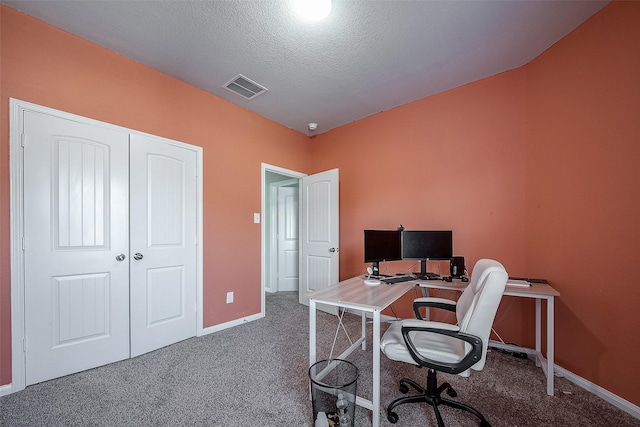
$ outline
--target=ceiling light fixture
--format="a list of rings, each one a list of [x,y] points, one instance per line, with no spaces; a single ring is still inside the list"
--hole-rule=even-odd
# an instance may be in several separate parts
[[[305,19],[317,21],[321,20],[327,17],[331,10],[332,6],[331,0],[293,0],[293,8],[297,15]]]

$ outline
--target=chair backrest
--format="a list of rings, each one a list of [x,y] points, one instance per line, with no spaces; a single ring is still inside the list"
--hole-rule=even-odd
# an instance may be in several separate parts
[[[469,284],[458,300],[456,311],[457,321],[461,331],[480,337],[483,342],[482,359],[471,368],[480,371],[484,366],[486,359],[486,353],[490,334],[494,319],[508,279],[508,275],[502,264],[497,261],[488,259],[479,259],[473,268]]]

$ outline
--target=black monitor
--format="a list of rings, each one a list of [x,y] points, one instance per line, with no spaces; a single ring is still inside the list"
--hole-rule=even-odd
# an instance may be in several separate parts
[[[402,232],[398,230],[364,230],[364,263],[373,263],[374,276],[379,274],[379,262],[386,261],[402,260]]]
[[[452,230],[404,230],[402,237],[402,259],[421,260],[421,275],[426,275],[426,260],[449,260],[453,255]]]

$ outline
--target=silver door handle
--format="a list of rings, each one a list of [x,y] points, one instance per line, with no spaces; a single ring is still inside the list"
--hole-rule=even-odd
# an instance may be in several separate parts
[[[140,253],[136,253],[135,255],[134,253],[134,259],[137,260],[141,260],[143,257],[144,256]]]
[[[126,257],[123,253],[119,254],[114,258],[118,261],[123,261]]]
[[[331,248],[330,247],[329,252],[333,252],[332,253],[337,251],[336,248]]]

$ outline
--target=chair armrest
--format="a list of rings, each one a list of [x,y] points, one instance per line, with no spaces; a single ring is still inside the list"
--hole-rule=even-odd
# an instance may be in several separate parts
[[[423,366],[440,371],[453,374],[458,374],[468,369],[482,359],[483,343],[481,338],[471,334],[460,332],[458,326],[437,322],[433,322],[418,320],[406,320],[402,322],[401,331],[407,347],[413,359],[418,365]],[[439,361],[427,358],[420,354],[413,342],[410,336],[410,332],[423,332],[432,333],[449,336],[464,341],[472,346],[460,362],[454,363]]]
[[[456,310],[456,302],[452,300],[442,298],[428,297],[423,297],[414,299],[413,306],[414,311],[416,318],[422,320],[423,318],[419,310],[423,307],[428,308],[434,308],[443,309],[448,311],[455,312]]]
[[[406,327],[421,329],[419,328],[429,328],[441,330],[446,330],[456,332],[460,330],[458,325],[440,322],[423,320],[415,319],[403,319],[401,322],[403,328]]]

